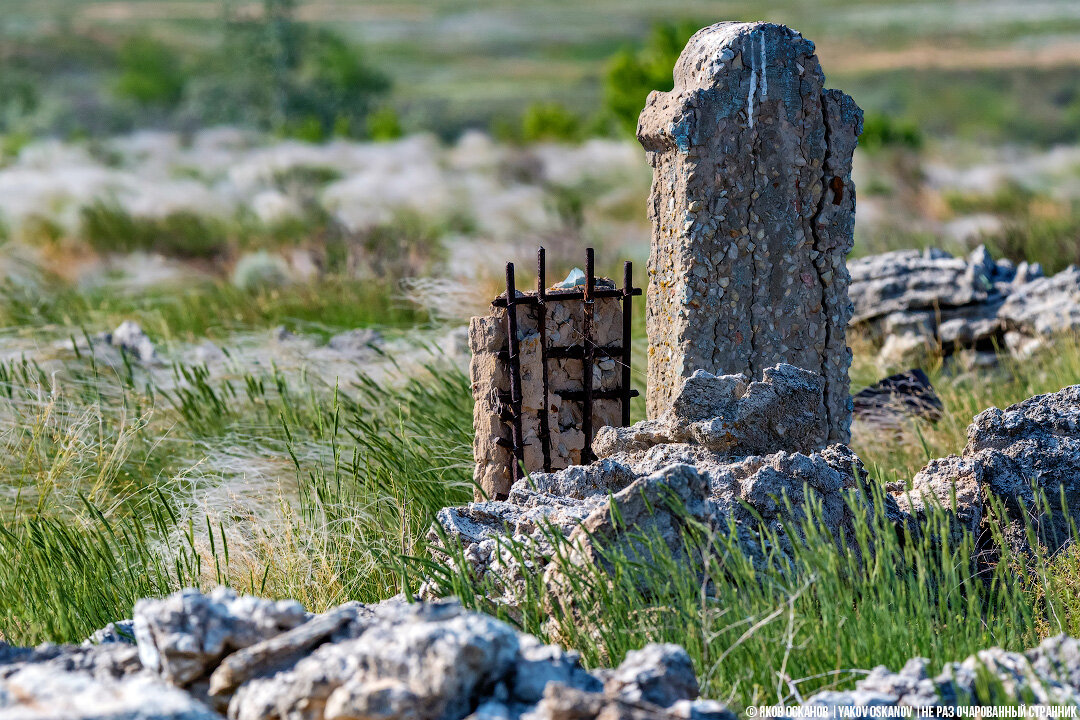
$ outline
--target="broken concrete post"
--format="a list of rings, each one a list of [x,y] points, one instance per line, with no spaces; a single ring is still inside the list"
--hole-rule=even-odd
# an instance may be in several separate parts
[[[717,375],[742,373],[759,380],[764,369],[784,361],[824,376],[830,442],[848,441],[851,411],[848,372],[851,357],[844,332],[851,313],[845,256],[852,247],[855,203],[851,172],[852,158],[863,116],[851,98],[838,91],[823,89],[824,77],[810,41],[785,26],[768,23],[718,23],[693,35],[674,68],[674,91],[650,94],[637,131],[654,171],[649,213],[653,226],[647,305],[649,348],[647,413],[655,419],[668,409],[683,379],[701,369]]]
[[[582,303],[551,301],[542,306],[535,303],[516,305],[519,361],[521,377],[521,414],[524,468],[531,473],[545,470],[542,419],[545,406],[544,369],[539,328],[540,311],[544,311],[547,360],[547,394],[548,466],[552,471],[581,463],[585,442],[582,402],[573,395],[583,393],[583,359],[555,353],[582,346],[583,326]],[[490,498],[504,498],[514,480],[511,427],[506,421],[506,397],[510,390],[510,371],[505,353],[508,346],[506,307],[493,307],[490,315],[472,318],[468,337],[472,356],[470,370],[474,401],[474,480],[480,493]],[[622,344],[623,322],[621,305],[618,297],[600,297],[594,301],[591,333],[596,346],[603,348]],[[594,359],[591,376],[593,391],[613,393],[621,387],[622,374],[614,358],[603,356]],[[592,401],[592,428],[621,425],[621,401],[609,397]],[[597,278],[596,288],[614,289],[613,281]],[[533,297],[534,293],[517,293],[522,297]]]

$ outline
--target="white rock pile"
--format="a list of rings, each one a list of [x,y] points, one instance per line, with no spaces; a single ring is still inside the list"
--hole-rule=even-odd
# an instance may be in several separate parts
[[[135,645],[121,635],[94,645],[17,648],[0,643],[0,719],[7,720],[614,720],[735,720],[735,715],[718,702],[702,699],[689,655],[680,646],[653,644],[628,653],[617,669],[585,670],[576,654],[542,642],[488,616],[464,610],[456,601],[409,604],[397,599],[367,607],[353,602],[313,616],[295,603],[240,596],[222,587],[207,595],[189,589],[160,600],[141,600],[135,605]],[[809,697],[802,706],[827,709],[814,717],[871,717],[872,707],[907,706],[921,715],[941,716],[940,708],[1018,702],[1069,705],[1080,703],[1080,641],[1062,634],[1022,654],[991,647],[930,677],[927,659],[913,658],[897,673],[879,665],[849,691],[825,691]]]
[[[313,616],[294,601],[269,601],[220,588],[207,595],[189,589],[160,600],[140,600],[134,608],[134,645],[122,640],[77,646],[11,647],[0,643],[0,719],[207,720],[225,717],[235,720],[515,720],[586,720],[600,717],[669,720],[735,720],[719,703],[698,698],[698,684],[688,654],[676,645],[650,645],[629,654],[616,670],[585,671],[577,655],[543,643],[489,616],[464,610],[456,601],[410,604],[398,599],[367,607],[353,602]]]
[[[1080,267],[1072,266],[1051,277],[1045,277],[1041,266],[993,259],[983,245],[965,257],[955,257],[941,250],[900,250],[850,261],[851,282],[849,291],[854,307],[852,326],[862,326],[883,342],[878,361],[882,367],[909,367],[925,352],[939,347],[948,355],[960,350],[974,351],[976,362],[993,363],[995,347],[1007,348],[1019,357],[1026,357],[1043,345],[1047,338],[1057,333],[1080,330]]]
[[[715,376],[700,370],[683,381],[670,409],[660,417],[625,428],[606,427],[599,431],[593,446],[599,459],[588,466],[574,466],[558,472],[534,474],[514,483],[506,500],[477,502],[440,511],[429,537],[439,558],[452,563],[459,548],[472,576],[492,579],[510,605],[522,590],[526,574],[546,569],[546,580],[551,591],[560,594],[560,568],[549,564],[553,556],[552,529],[566,535],[575,549],[571,564],[595,562],[594,544],[632,542],[631,535],[613,525],[613,515],[623,518],[620,526],[638,533],[658,533],[668,548],[682,547],[679,537],[688,512],[693,519],[726,534],[733,521],[744,551],[753,559],[761,554],[755,531],[761,524],[756,515],[775,530],[777,521],[788,515],[782,497],[790,499],[796,525],[811,496],[821,504],[829,528],[854,538],[852,509],[844,496],[862,487],[867,473],[856,455],[843,444],[826,445],[825,383],[820,375],[782,363],[763,372],[763,380],[751,383],[744,375]],[[511,540],[530,549],[529,567],[522,567],[506,544]],[[885,513],[901,518],[892,500]],[[861,493],[863,503],[872,501],[869,493]]]

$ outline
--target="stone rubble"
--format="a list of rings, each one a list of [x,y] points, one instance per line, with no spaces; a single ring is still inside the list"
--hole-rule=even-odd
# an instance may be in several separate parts
[[[702,699],[690,656],[678,645],[648,645],[629,653],[616,669],[584,670],[577,654],[543,642],[489,616],[464,610],[456,600],[411,604],[394,598],[373,607],[350,603],[314,616],[294,628],[257,641],[203,665],[203,676],[186,685],[139,662],[145,648],[122,644],[17,648],[0,643],[0,717],[4,720],[402,720],[524,720],[735,720],[735,715],[718,702]],[[910,706],[917,716],[938,716],[933,708],[1022,702],[1061,705],[1080,704],[1080,641],[1060,634],[1023,653],[991,648],[945,666],[932,677],[927,659],[913,658],[897,672],[876,666],[850,690],[824,690],[805,699],[801,708],[826,708],[824,717],[871,717],[868,707]],[[228,636],[234,644],[257,639],[245,609],[256,608],[262,630],[273,602],[217,590],[213,600],[188,590],[160,601],[141,601],[135,615],[174,640],[171,651],[190,659],[188,648],[208,646],[208,636]],[[272,657],[274,662],[250,664],[251,657]],[[215,682],[223,671],[233,677],[234,683]],[[236,667],[248,667],[247,673],[233,676]]]
[[[435,556],[452,563],[463,560],[474,577],[490,579],[510,606],[524,589],[525,578],[546,569],[545,583],[558,596],[564,596],[559,567],[550,567],[556,534],[569,537],[573,549],[568,566],[600,562],[595,543],[616,544],[638,552],[637,533],[656,533],[668,547],[677,548],[686,513],[701,524],[726,533],[733,524],[741,547],[752,556],[760,555],[755,512],[786,543],[776,527],[780,519],[801,520],[806,502],[804,488],[820,502],[831,528],[853,538],[852,510],[844,498],[848,491],[862,488],[866,472],[858,458],[845,445],[826,445],[823,378],[808,371],[782,364],[765,370],[761,381],[752,383],[743,375],[714,376],[701,370],[683,381],[668,410],[657,420],[646,420],[628,428],[607,427],[598,432],[594,447],[599,459],[587,466],[574,466],[558,472],[533,474],[514,483],[504,501],[485,501],[441,510],[429,535]],[[528,549],[525,568],[507,546],[511,541]],[[794,514],[789,514],[779,499],[788,496]],[[612,521],[613,514],[623,519],[618,527]],[[892,504],[886,512],[899,516]]]
[[[971,705],[988,706],[1017,703],[1074,706],[1080,703],[1080,641],[1064,635],[1046,638],[1039,646],[1022,653],[1006,651],[996,647],[980,651],[961,662],[950,662],[933,678],[928,673],[929,660],[914,657],[898,672],[892,672],[883,666],[876,667],[851,690],[821,692],[807,699],[802,708],[827,708],[827,714],[812,717],[871,717],[875,708],[894,706],[910,707],[917,716],[940,716],[933,708]],[[861,712],[853,714],[840,709],[862,708]],[[996,679],[996,683],[983,680],[987,676]]]
[[[763,370],[761,381],[751,383],[745,375],[716,376],[702,370],[696,371],[682,382],[681,390],[673,398],[671,407],[655,420],[647,420],[628,427],[605,427],[597,433],[592,447],[599,458],[621,452],[639,452],[659,444],[694,443],[722,454],[734,457],[766,453],[781,449],[808,452],[825,447],[827,440],[827,413],[823,402],[824,380],[818,375],[787,363]]]
[[[240,595],[221,587],[208,595],[189,589],[160,600],[139,600],[134,611],[137,646],[114,642],[97,645],[14,648],[0,643],[0,718],[44,720],[287,720],[461,720],[465,718],[552,720],[631,717],[643,720],[735,720],[719,703],[698,698],[699,689],[689,656],[677,645],[650,645],[628,654],[623,664],[612,670],[585,671],[577,654],[543,643],[487,615],[466,611],[456,600],[411,604],[395,598],[371,607],[351,602],[318,615],[307,614],[295,601],[278,602]]]
[[[908,429],[912,418],[920,418],[934,424],[941,419],[944,405],[924,371],[917,368],[889,376],[853,394],[853,427],[861,427],[867,432],[890,430],[901,436]]]
[[[1012,525],[1006,535],[1023,551],[1027,543],[1023,527],[1025,518],[1034,525],[1041,543],[1056,551],[1071,535],[1070,523],[1080,523],[1080,384],[1052,393],[1035,396],[1004,409],[991,408],[977,415],[968,429],[966,446],[960,455],[932,460],[913,479],[911,491],[897,496],[899,507],[917,518],[925,513],[928,505],[934,502],[953,511],[959,527],[968,530],[978,538],[982,536],[991,494],[1002,501]],[[1037,510],[1037,492],[1041,492],[1046,504]],[[1067,515],[1060,504],[1063,497],[1068,509]]]
[[[94,339],[106,346],[110,346],[142,363],[152,363],[157,360],[157,353],[153,343],[142,329],[136,322],[129,320],[124,320],[114,331],[101,333]]]
[[[1023,358],[1041,346],[1048,335],[1080,329],[1080,267],[1070,267],[1051,277],[1044,277],[1040,266],[1003,260],[993,261],[985,246],[980,246],[963,259],[937,249],[896,251],[850,261],[851,282],[849,293],[855,307],[851,326],[864,328],[883,345],[877,360],[884,369],[913,365],[923,356],[939,347],[947,356],[963,348],[990,354],[1000,346]]]
[[[636,132],[654,172],[648,213],[653,225],[646,318],[649,340],[647,414],[652,420],[667,411],[683,379],[700,369],[717,374],[742,373],[759,380],[764,369],[785,361],[824,377],[827,439],[831,442],[848,442],[851,407],[847,372],[852,357],[844,336],[851,312],[845,259],[853,243],[855,191],[851,176],[852,157],[862,126],[862,112],[848,95],[826,88],[814,44],[790,28],[778,24],[722,22],[700,30],[688,42],[674,68],[674,90],[650,93]]]

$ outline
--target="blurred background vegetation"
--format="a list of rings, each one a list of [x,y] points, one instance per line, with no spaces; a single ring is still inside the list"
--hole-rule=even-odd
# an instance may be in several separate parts
[[[7,0],[0,24],[0,130],[12,141],[45,133],[69,137],[117,133],[148,126],[184,130],[218,123],[241,124],[312,141],[334,136],[385,139],[422,129],[451,140],[467,128],[482,128],[521,142],[631,133],[648,90],[670,88],[672,62],[693,30],[721,19],[762,19],[788,23],[816,41],[831,84],[853,94],[869,113],[864,145],[917,144],[924,134],[947,134],[984,142],[1018,141],[1040,145],[1076,141],[1080,128],[1080,10],[1074,1],[1046,0],[1025,3],[932,1],[921,3],[780,0],[768,3],[680,1],[659,5],[641,0],[568,3],[561,0],[474,3],[461,0],[399,0],[389,3],[282,0]]]

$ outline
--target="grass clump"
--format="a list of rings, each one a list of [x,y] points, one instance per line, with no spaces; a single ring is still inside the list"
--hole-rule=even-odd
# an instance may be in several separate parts
[[[884,514],[881,486],[874,490],[875,513],[855,494],[848,498],[856,517],[854,538],[838,538],[823,524],[820,506],[811,506],[804,522],[761,529],[759,562],[753,562],[728,532],[712,533],[683,513],[683,548],[672,548],[655,535],[638,534],[634,543],[619,542],[620,550],[601,550],[602,564],[574,567],[562,576],[569,580],[573,604],[562,604],[548,595],[540,575],[526,573],[523,603],[511,613],[486,601],[486,588],[447,566],[435,568],[445,586],[476,609],[498,613],[540,636],[578,649],[590,666],[609,666],[648,642],[674,642],[685,647],[694,661],[704,696],[722,700],[736,708],[765,703],[793,704],[820,690],[849,687],[878,663],[897,670],[913,655],[933,658],[936,672],[944,661],[960,658],[993,645],[1019,650],[1038,641],[1040,631],[1060,631],[1062,622],[1074,622],[1043,559],[1033,566],[1015,561],[999,533],[992,542],[1003,559],[996,567],[978,573],[974,538],[952,534],[946,512],[932,512],[923,533],[898,532]],[[553,535],[556,559],[568,556],[567,540]],[[522,555],[528,551],[507,540],[508,553]]]
[[[224,252],[228,235],[220,223],[192,211],[176,211],[159,218],[134,216],[114,204],[98,201],[81,209],[79,234],[97,252],[117,253],[139,251],[149,251],[182,258],[212,258]]]
[[[305,373],[238,368],[215,377],[201,364],[175,364],[172,375],[125,362],[115,367],[84,350],[58,371],[23,360],[0,365],[0,436],[6,460],[0,463],[0,485],[8,489],[0,503],[0,635],[9,642],[78,641],[105,623],[129,616],[134,599],[165,594],[185,586],[232,585],[243,591],[299,599],[315,611],[349,600],[377,601],[401,590],[401,555],[423,553],[425,534],[437,510],[471,498],[470,388],[462,372],[433,365],[412,379],[390,383],[363,380],[335,387]]]

